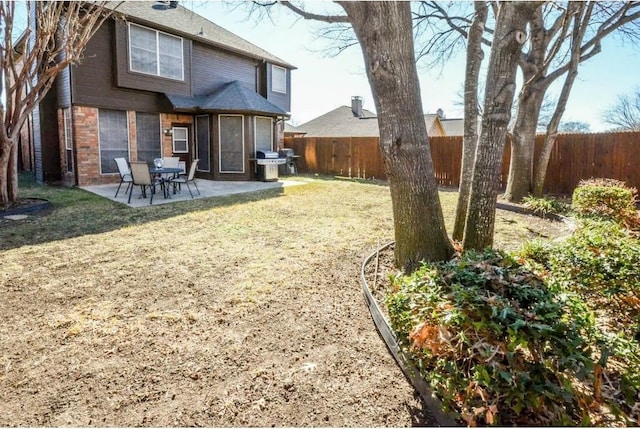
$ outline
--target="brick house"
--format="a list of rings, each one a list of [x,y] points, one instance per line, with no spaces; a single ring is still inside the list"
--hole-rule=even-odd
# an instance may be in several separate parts
[[[276,150],[282,146],[284,124],[291,106],[291,72],[295,67],[180,5],[176,2],[124,2],[118,4],[114,17],[105,23],[87,45],[82,62],[65,70],[33,114],[22,135],[20,151],[21,165],[34,171],[38,181],[80,186],[117,182],[119,177],[114,158],[123,157],[131,161],[151,161],[160,156],[178,156],[189,164],[194,159],[199,159],[197,177],[214,180],[255,180],[255,150]]]

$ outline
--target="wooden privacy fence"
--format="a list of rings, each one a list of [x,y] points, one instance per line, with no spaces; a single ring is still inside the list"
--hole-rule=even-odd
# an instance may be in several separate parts
[[[558,136],[551,155],[544,188],[544,193],[570,195],[580,180],[596,177],[604,177],[616,179],[626,182],[630,186],[640,189],[640,132],[618,132],[614,133],[582,134],[562,134]],[[296,155],[300,155],[298,162],[298,171],[302,173],[313,173],[371,179],[386,179],[382,158],[377,137],[345,137],[341,138],[285,137],[285,146],[293,149]],[[459,187],[459,181],[462,153],[462,136],[429,137],[436,178],[440,186]],[[501,177],[502,190],[506,185],[509,167],[510,145],[508,143],[504,150]],[[538,134],[534,153],[536,161],[542,148],[544,136]]]

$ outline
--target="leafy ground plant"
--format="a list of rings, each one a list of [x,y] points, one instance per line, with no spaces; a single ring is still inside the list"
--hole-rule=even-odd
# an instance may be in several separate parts
[[[406,349],[414,358],[423,375],[446,406],[459,412],[467,424],[509,425],[513,424],[538,425],[590,423],[584,408],[587,401],[585,394],[574,389],[573,381],[586,379],[593,371],[590,348],[581,333],[592,321],[579,303],[549,287],[537,275],[503,252],[488,250],[481,253],[467,252],[451,261],[443,263],[426,263],[410,276],[398,276],[392,279],[394,290],[386,299],[392,326]]]
[[[606,391],[606,395],[617,401],[618,414],[626,416],[632,424],[637,424],[640,414],[640,389],[640,310],[640,241],[635,234],[617,223],[606,219],[587,218],[580,221],[574,233],[565,241],[551,244],[535,241],[526,245],[520,254],[541,272],[545,272],[549,282],[581,297],[589,311],[593,313],[596,321],[594,328],[589,334],[602,370],[595,382],[596,396],[600,395],[599,386]]]
[[[570,211],[570,207],[561,200],[549,196],[541,197],[535,197],[531,195],[523,198],[523,205],[537,214],[544,216],[550,214],[555,214],[562,215],[566,214]]]

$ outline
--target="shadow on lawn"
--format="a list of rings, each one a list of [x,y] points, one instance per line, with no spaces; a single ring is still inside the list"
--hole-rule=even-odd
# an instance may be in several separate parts
[[[51,204],[49,208],[28,214],[28,218],[21,220],[4,219],[0,211],[0,250],[6,250],[27,245],[33,245],[91,234],[98,234],[126,227],[169,218],[193,212],[208,210],[217,207],[229,206],[278,197],[284,194],[284,188],[279,188],[205,199],[200,199],[155,206],[151,209],[145,207],[134,209],[125,205],[106,199],[82,189],[58,186],[38,185],[31,173],[21,173],[19,177],[19,197],[24,198],[40,198],[48,200]]]

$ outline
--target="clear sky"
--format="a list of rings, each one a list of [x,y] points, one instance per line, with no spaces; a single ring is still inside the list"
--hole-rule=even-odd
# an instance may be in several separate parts
[[[363,96],[364,108],[371,110],[375,108],[364,69],[364,64],[359,46],[351,47],[336,57],[328,57],[322,52],[331,43],[317,35],[317,31],[327,25],[301,19],[281,6],[272,7],[272,20],[267,17],[249,16],[247,8],[225,2],[184,1],[183,4],[217,24],[272,53],[297,67],[292,76],[292,121],[299,125],[342,105],[350,105],[351,96]],[[640,86],[640,48],[620,45],[617,40],[605,40],[601,53],[580,66],[579,73],[563,121],[581,121],[589,123],[592,131],[602,131],[611,128],[601,120],[602,111],[614,103],[618,95]],[[464,78],[464,52],[451,59],[444,69],[428,70],[423,66],[419,66],[419,73],[424,113],[433,113],[441,107],[448,118],[462,117],[461,94]],[[331,7],[325,2],[314,2],[313,7]],[[557,95],[560,91],[551,89]]]

